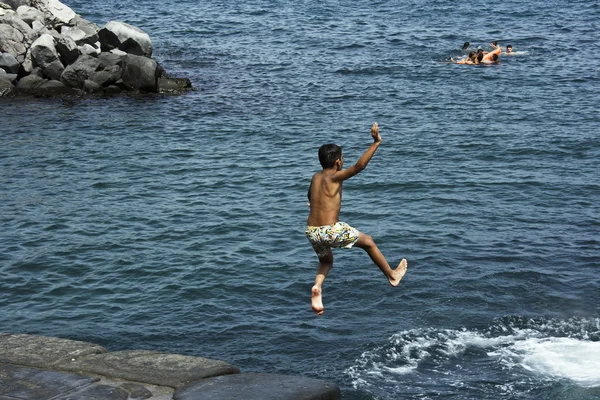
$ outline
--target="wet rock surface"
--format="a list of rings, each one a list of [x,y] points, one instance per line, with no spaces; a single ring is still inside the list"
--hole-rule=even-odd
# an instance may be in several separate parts
[[[239,368],[224,361],[144,350],[108,352],[105,348],[96,344],[65,339],[23,334],[0,333],[0,400],[57,400],[80,399],[113,400],[194,400],[198,399],[229,400],[235,398],[250,400],[327,400],[340,398],[340,389],[333,384],[316,379],[276,374],[256,373],[240,373]]]

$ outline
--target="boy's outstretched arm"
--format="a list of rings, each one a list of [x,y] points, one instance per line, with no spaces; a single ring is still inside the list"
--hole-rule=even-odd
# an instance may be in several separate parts
[[[374,141],[370,146],[354,165],[346,169],[338,171],[332,178],[333,180],[338,182],[346,180],[354,176],[366,168],[367,165],[375,153],[380,144],[382,140],[379,131],[378,124],[374,123],[371,129],[371,135]]]

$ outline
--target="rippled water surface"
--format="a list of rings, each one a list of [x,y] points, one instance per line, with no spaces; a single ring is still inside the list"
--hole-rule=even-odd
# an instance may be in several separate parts
[[[153,38],[154,58],[174,75],[189,77],[197,90],[181,97],[148,96],[65,100],[35,99],[1,101],[0,162],[0,331],[58,336],[100,343],[108,349],[148,349],[223,359],[249,371],[297,374],[329,380],[342,388],[344,399],[600,399],[600,178],[598,21],[600,8],[597,2],[369,1],[314,2],[260,1],[241,4],[232,1],[178,2],[66,1],[78,13],[100,25],[114,19],[140,27]],[[324,287],[325,315],[316,318],[309,307],[317,259],[304,236],[307,212],[306,193],[311,174],[318,170],[317,150],[322,143],[335,142],[343,146],[346,165],[355,161],[370,144],[369,127],[377,120],[384,142],[365,171],[345,184],[342,219],[372,236],[393,265],[406,256],[410,270],[398,288],[392,288],[361,249],[339,250]],[[514,47],[515,55],[501,55],[499,66],[455,65],[448,60],[465,54],[460,48],[466,40],[487,50],[492,39]]]

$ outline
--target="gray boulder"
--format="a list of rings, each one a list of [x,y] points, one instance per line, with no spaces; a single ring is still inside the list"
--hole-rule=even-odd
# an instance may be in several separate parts
[[[44,24],[43,21],[34,20],[31,24],[34,36],[35,35],[37,35],[41,31],[44,29],[46,29]]]
[[[78,47],[79,52],[83,55],[90,55],[96,57],[101,53],[101,50],[99,46],[97,47],[94,46],[86,43],[85,45],[79,46]]]
[[[85,40],[86,36],[85,32],[81,29],[75,26],[62,26],[60,32],[63,36],[73,40],[76,44],[81,45],[85,44],[86,42]]]
[[[122,91],[133,91],[135,88],[127,84],[122,80],[124,79],[120,79],[113,85],[110,86],[115,86],[119,88]]]
[[[32,22],[37,21],[43,24],[45,19],[44,14],[35,8],[24,5],[17,7],[16,13],[18,17],[26,23],[33,28]]]
[[[241,373],[243,374],[224,375],[197,381],[176,389],[173,400],[222,399],[269,400],[340,400],[341,390],[333,384],[325,381],[297,376],[289,376],[277,374],[255,373]]]
[[[229,363],[218,360],[174,354],[163,353],[145,350],[134,350],[130,351],[119,351],[83,357],[73,360],[69,360],[56,365],[57,369],[79,373],[92,374],[124,380],[176,388],[192,382],[215,376],[239,373],[239,368]]]
[[[192,85],[190,80],[186,78],[178,78],[160,77],[158,80],[158,92],[165,93],[179,93],[191,89]]]
[[[14,56],[8,53],[0,53],[0,69],[8,73],[17,74],[19,70],[20,64]]]
[[[73,26],[61,26],[61,34],[69,37],[75,41],[77,45],[81,46],[85,44],[95,45],[99,40],[99,36],[98,34],[99,28],[97,25],[90,22],[78,16],[73,19]]]
[[[31,54],[31,49],[29,48],[26,53],[21,63],[21,67],[22,71],[25,75],[29,74],[34,68],[32,59]]]
[[[118,86],[114,85],[111,85],[105,88],[104,89],[104,93],[107,94],[114,95],[119,94],[123,91]]]
[[[85,43],[91,44],[95,44],[99,39],[98,33],[100,29],[98,25],[87,20],[78,15],[72,20],[71,25],[80,31],[83,32],[83,36],[76,41],[79,46]]]
[[[38,76],[39,75],[29,75],[20,79],[17,84],[17,88],[22,91],[27,92],[40,86],[44,83],[48,81],[48,80]]]
[[[83,88],[84,83],[89,77],[95,73],[100,65],[100,59],[87,55],[82,55],[72,64],[66,67],[60,79],[65,85],[79,89]]]
[[[17,78],[17,74],[11,73],[7,73],[5,70],[1,69],[0,70],[0,81],[5,82],[10,82],[12,85]]]
[[[147,57],[132,55],[131,54],[126,56],[122,79],[124,83],[135,89],[138,89],[143,91],[156,92],[157,90],[157,82],[159,74],[159,68],[157,62]]]
[[[102,51],[109,51],[113,49],[118,49],[134,55],[149,57],[152,55],[152,44],[149,36],[145,32],[138,28],[122,22],[109,21],[98,33],[102,47]]]
[[[15,84],[17,81],[18,75],[16,74],[5,74],[5,80],[13,84]]]
[[[55,44],[56,49],[60,56],[63,65],[67,65],[71,64],[76,61],[80,54],[80,50],[74,40],[68,37],[61,35],[53,29],[47,32],[53,36]]]
[[[114,49],[110,50],[110,53],[121,56],[125,56],[129,53],[127,53],[118,49]]]
[[[44,76],[43,72],[40,67],[36,67],[31,69],[29,75],[36,75],[42,78],[44,78]]]
[[[3,15],[5,16],[0,17],[0,24],[5,24],[10,26],[18,30],[23,36],[23,40],[25,45],[31,44],[34,36],[32,28],[16,14]]]
[[[0,17],[3,17],[7,15],[16,15],[16,12],[10,8],[10,6],[0,2]]]
[[[122,42],[118,49],[126,53],[134,55],[150,57],[151,55],[147,54],[141,46],[138,41],[132,38],[129,38]]]
[[[48,34],[43,34],[31,45],[31,54],[34,67],[38,66],[43,70],[44,75],[54,80],[60,80],[62,74],[64,70],[64,66],[61,61],[58,53],[54,44],[54,38]]]
[[[17,10],[17,8],[23,5],[30,6],[30,0],[2,0],[2,3],[4,3],[11,7],[13,10]]]
[[[29,0],[32,1],[30,5],[43,13],[45,17],[46,25],[49,25],[54,28],[70,23],[75,18],[76,14],[72,9],[57,0]]]
[[[109,52],[103,52],[97,58],[88,56],[81,56],[78,62],[88,66],[87,68],[78,66],[71,66],[67,67],[68,71],[65,75],[63,81],[73,74],[72,73],[77,72],[75,79],[71,79],[71,86],[79,87],[80,82],[84,90],[91,91],[87,89],[92,87],[88,82],[86,85],[86,80],[93,82],[103,88],[107,88],[113,85],[120,93],[121,89],[115,86],[118,82],[126,91],[135,88],[131,85],[127,85],[121,81],[125,64],[125,57],[113,54]]]
[[[11,82],[3,80],[0,79],[0,98],[3,97],[7,97],[17,92],[16,88]]]
[[[20,62],[23,62],[25,58],[25,54],[27,53],[27,48],[24,43],[24,36],[20,31],[13,27],[7,24],[0,23],[0,52],[7,53],[11,54],[14,57]]]
[[[67,362],[76,358],[92,354],[98,354],[105,353],[106,349],[98,345],[89,343],[59,338],[55,338],[24,334],[14,334],[0,333],[0,363],[35,367],[44,369],[49,368],[58,363]]]
[[[74,26],[63,26],[60,28],[60,32],[63,36],[68,37],[77,43],[77,42],[82,40],[85,36],[85,32],[82,30]]]
[[[75,95],[80,93],[73,88],[68,87],[61,82],[56,80],[50,80],[44,82],[40,85],[34,89],[29,91],[29,94],[34,94],[32,95],[39,96],[50,97],[60,95]]]
[[[116,65],[115,65],[94,73],[88,78],[102,87],[107,87],[112,85],[116,83],[122,76],[122,68]]]
[[[121,55],[117,54],[110,52],[103,52],[97,57],[101,62],[102,67],[105,68],[116,66],[123,67],[126,54]]]
[[[91,80],[88,79],[84,81],[83,90],[88,93],[94,93],[99,91],[102,87],[97,83]]]

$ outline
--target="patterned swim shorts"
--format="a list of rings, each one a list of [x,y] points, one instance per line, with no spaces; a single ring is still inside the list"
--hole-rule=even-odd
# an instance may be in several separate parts
[[[358,230],[343,222],[338,222],[332,225],[318,226],[307,226],[306,235],[313,248],[319,257],[320,258],[326,256],[331,248],[350,248],[359,240],[359,232]]]

